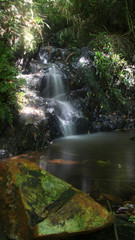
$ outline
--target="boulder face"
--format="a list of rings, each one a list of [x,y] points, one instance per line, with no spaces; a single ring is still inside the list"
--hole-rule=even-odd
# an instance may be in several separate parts
[[[30,162],[26,159],[24,159],[13,157],[0,164],[0,214],[2,221],[3,227],[8,238],[11,239],[24,240],[37,239],[56,236],[66,236],[74,234],[87,233],[100,229],[110,224],[113,220],[112,214],[110,213],[86,194],[74,188],[69,184],[43,170],[34,163]]]

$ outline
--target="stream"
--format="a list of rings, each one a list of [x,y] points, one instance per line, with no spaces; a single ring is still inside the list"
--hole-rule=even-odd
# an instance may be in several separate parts
[[[116,196],[117,197],[122,196],[124,201],[128,197],[129,199],[129,190],[127,185],[134,186],[135,182],[135,149],[134,142],[130,141],[134,133],[133,132],[125,133],[113,133],[98,133],[86,135],[77,135],[65,137],[60,138],[55,140],[50,147],[43,152],[39,152],[35,153],[29,155],[28,158],[32,159],[42,168],[48,171],[58,177],[71,184],[75,187],[83,191],[92,195],[99,192],[108,193]]]
[[[25,127],[28,127],[27,131],[27,137],[29,132],[30,126],[35,126],[30,133],[34,135],[34,143],[42,140],[40,134],[38,140],[38,124],[48,121],[49,130],[47,134],[53,135],[50,139],[55,139],[45,150],[32,152],[23,154],[13,158],[19,158],[20,156],[36,163],[43,169],[69,183],[74,187],[79,189],[89,194],[97,201],[106,207],[109,201],[110,210],[116,212],[124,201],[131,201],[131,199],[135,199],[135,142],[131,140],[135,135],[134,131],[128,131],[102,132],[78,135],[75,134],[88,132],[87,121],[83,114],[82,109],[79,101],[73,101],[69,95],[69,80],[62,71],[61,63],[50,62],[46,57],[47,51],[43,48],[39,55],[43,66],[39,66],[39,69],[35,69],[28,74],[23,75],[26,79],[27,85],[23,90],[28,100],[26,105],[21,110],[20,120],[23,120]],[[133,240],[133,235],[135,238],[135,230],[133,222],[129,228],[127,218],[126,223],[122,223],[120,232],[119,233],[119,240]],[[92,234],[85,237],[86,239],[111,240],[118,239],[114,235],[114,231],[111,226],[111,230],[103,230],[95,235]],[[25,134],[27,141],[24,141],[25,148],[21,147],[21,151],[27,150],[28,143],[32,145],[31,139],[30,142]],[[48,131],[40,125],[44,135]],[[38,61],[34,61],[34,65],[38,66]],[[120,229],[120,224],[117,220],[118,229]],[[37,132],[33,133],[33,129],[37,129]],[[3,234],[2,240],[6,239]],[[0,226],[0,232],[2,232],[1,225]],[[72,239],[78,239],[76,236]],[[76,65],[78,66],[79,59]],[[66,67],[68,66],[64,63]],[[123,235],[123,230],[125,231]]]
[[[37,163],[40,167],[58,177],[71,184],[75,187],[89,194],[97,201],[104,206],[108,208],[108,201],[112,212],[117,213],[117,209],[121,207],[123,202],[130,202],[135,196],[135,142],[131,140],[134,135],[133,131],[128,132],[118,132],[98,133],[83,135],[76,135],[55,139],[53,143],[48,148],[43,151],[32,152],[23,154],[19,156],[13,157],[16,159],[20,157],[29,159],[31,161]],[[114,227],[112,226],[88,235],[83,236],[79,236],[79,240],[87,239],[88,240],[107,240],[105,239],[114,240],[133,240],[135,233],[135,225],[127,220],[121,215],[117,214],[115,224],[119,238],[116,238]],[[70,240],[78,240],[78,236],[70,238]],[[2,235],[2,240],[7,240],[6,236]],[[1,234],[4,234],[1,229],[0,230]]]
[[[55,105],[56,105],[56,115],[59,122],[60,130],[61,128],[61,133],[63,136],[67,136],[74,135],[76,131],[75,130],[75,125],[74,118],[78,118],[83,117],[83,114],[79,111],[73,107],[71,102],[67,101],[66,100],[65,98],[68,92],[68,87],[65,87],[65,79],[62,78],[62,73],[56,64],[52,64],[50,68],[50,65],[48,68],[48,72],[46,78],[43,78],[41,84],[41,90],[42,96],[46,97],[49,100]]]
[[[131,140],[134,135],[133,130],[128,132],[118,132],[98,133],[83,135],[77,135],[59,138],[54,140],[54,142],[45,150],[41,152],[32,152],[28,154],[23,154],[22,157],[26,158],[36,163],[42,168],[47,171],[69,183],[73,186],[91,195],[93,198],[106,207],[108,202],[110,203],[113,212],[116,212],[124,201],[130,201],[135,195],[135,143]],[[117,229],[119,236],[119,240],[126,240],[133,239],[135,232],[135,225],[124,218],[123,219],[120,214],[116,220]],[[85,236],[85,239],[92,239],[94,240],[99,239],[103,240],[108,239],[112,240],[116,239],[113,227]],[[74,239],[78,239],[77,237],[72,238]],[[84,235],[83,237],[79,239],[84,239]]]

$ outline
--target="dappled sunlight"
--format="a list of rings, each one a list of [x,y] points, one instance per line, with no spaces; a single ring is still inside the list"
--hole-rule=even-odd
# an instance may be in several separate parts
[[[39,79],[41,73],[39,72],[36,73],[32,74],[34,73],[24,74],[19,74],[17,77],[17,79],[25,79],[23,80],[27,82],[32,81],[36,81],[34,80]],[[23,64],[23,59],[20,59],[21,60],[17,63],[22,64]]]
[[[44,112],[40,109],[37,109],[33,107],[25,107],[21,109],[20,112],[22,114],[27,114],[25,115],[29,114],[37,116],[44,118],[45,118]]]
[[[29,46],[31,50],[33,47],[33,41],[36,41],[34,39],[34,35],[32,33],[28,32],[27,33],[27,29],[25,29],[24,36],[26,47]]]
[[[82,66],[87,66],[89,64],[89,60],[87,58],[83,57],[82,56],[79,60],[79,64]]]

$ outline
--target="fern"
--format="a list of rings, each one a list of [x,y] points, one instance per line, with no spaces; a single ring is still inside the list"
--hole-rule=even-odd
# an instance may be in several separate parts
[[[9,48],[6,47],[4,43],[5,42],[0,41],[0,122],[2,122],[7,121],[11,126],[12,122],[12,109],[15,107],[16,103],[16,99],[15,92],[17,88],[18,82],[16,78],[17,71],[15,67],[13,66],[12,61],[12,57],[13,59],[12,53]]]

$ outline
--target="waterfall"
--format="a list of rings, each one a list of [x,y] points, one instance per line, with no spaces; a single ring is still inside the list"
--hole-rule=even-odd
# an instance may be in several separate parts
[[[61,94],[65,93],[65,90],[60,70],[57,69],[54,63],[49,69],[47,76],[46,82],[46,86],[44,95],[48,98],[53,98],[57,97]]]
[[[60,123],[61,130],[64,136],[76,135],[75,134],[75,124],[73,120],[74,111],[73,107],[70,103],[66,101],[62,101],[58,100],[57,102],[60,110],[61,110],[61,114],[60,115],[62,116],[58,116]]]
[[[68,136],[73,135],[77,132],[75,132],[75,127],[74,118],[77,114],[77,110],[75,109],[74,108],[70,102],[63,100],[65,95],[67,94],[67,90],[65,86],[64,80],[62,78],[62,74],[60,70],[57,66],[56,64],[52,64],[51,67],[49,67],[47,75],[45,80],[46,82],[45,87],[43,90],[43,92],[44,96],[52,100],[57,106],[57,112],[56,110],[57,117],[59,120],[60,128],[63,135],[64,136]]]
[[[50,128],[53,132],[52,131],[52,136],[56,137],[61,135],[65,136],[69,136],[77,134],[83,134],[88,132],[88,121],[83,115],[81,111],[81,104],[78,104],[80,100],[72,102],[72,94],[69,94],[69,83],[68,76],[71,77],[70,70],[69,66],[63,61],[64,57],[66,59],[69,54],[69,50],[59,49],[53,48],[55,47],[51,47],[49,52],[47,47],[41,47],[39,53],[40,63],[42,63],[42,69],[43,69],[40,81],[39,88],[40,96],[46,99],[47,107],[47,112],[49,113],[50,125],[49,123]],[[75,63],[75,65],[70,65],[74,68],[77,69],[79,65]]]

